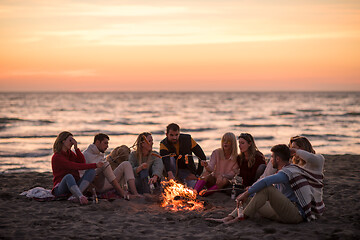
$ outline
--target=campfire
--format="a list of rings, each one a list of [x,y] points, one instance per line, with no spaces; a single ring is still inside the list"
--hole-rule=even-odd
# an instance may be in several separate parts
[[[161,182],[163,189],[162,198],[162,202],[161,206],[171,210],[172,211],[176,211],[187,210],[191,211],[195,210],[199,211],[204,208],[204,204],[196,198],[197,195],[195,191],[189,188],[188,188],[181,184],[174,181],[174,180],[170,179],[169,181],[163,181]]]

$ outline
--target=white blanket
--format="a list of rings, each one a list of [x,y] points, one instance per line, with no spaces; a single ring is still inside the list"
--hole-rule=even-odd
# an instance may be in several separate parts
[[[36,187],[27,191],[22,192],[20,195],[26,195],[26,197],[31,198],[45,199],[48,198],[55,198],[55,196],[51,194],[51,190],[49,189],[45,189],[42,187]]]

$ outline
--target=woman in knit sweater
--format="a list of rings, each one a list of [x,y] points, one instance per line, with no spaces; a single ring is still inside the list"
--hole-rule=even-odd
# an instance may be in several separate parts
[[[134,143],[135,149],[129,156],[129,161],[132,165],[135,177],[135,182],[137,191],[141,194],[146,193],[150,193],[153,189],[154,184],[158,183],[161,179],[164,168],[163,163],[158,153],[152,150],[153,143],[153,139],[151,133],[145,132],[138,135],[136,142]]]
[[[82,204],[87,204],[88,202],[87,198],[82,194],[93,180],[95,176],[95,168],[99,168],[103,166],[103,162],[94,163],[90,164],[86,164],[85,158],[77,146],[77,141],[73,137],[73,135],[69,132],[64,131],[59,134],[56,139],[53,146],[52,166],[53,176],[53,184],[52,195],[59,196],[71,194]],[[78,170],[87,170],[84,175],[80,178]],[[71,149],[72,146],[74,146],[75,154]]]
[[[323,174],[324,166],[325,159],[323,155],[319,154],[316,154],[315,150],[313,149],[312,145],[309,140],[305,137],[301,136],[295,136],[290,139],[290,141],[289,145],[291,152],[292,156],[293,156],[291,160],[293,164],[300,166],[305,169],[314,173],[321,174]]]

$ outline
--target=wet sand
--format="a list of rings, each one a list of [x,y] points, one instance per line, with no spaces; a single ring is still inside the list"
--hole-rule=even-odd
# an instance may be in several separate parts
[[[0,174],[0,239],[96,239],[100,238],[109,239],[239,239],[350,239],[360,239],[360,166],[360,155],[326,155],[325,174],[324,200],[326,207],[324,215],[314,222],[297,224],[283,224],[260,218],[240,222],[230,225],[217,224],[205,221],[205,217],[224,217],[234,208],[235,204],[227,194],[217,193],[205,198],[208,204],[205,210],[198,212],[171,212],[161,207],[159,202],[146,198],[127,201],[120,199],[112,201],[100,199],[99,204],[91,204],[83,206],[66,200],[41,202],[18,195],[22,192],[38,186],[50,189],[52,185],[52,174],[32,172],[22,173]]]

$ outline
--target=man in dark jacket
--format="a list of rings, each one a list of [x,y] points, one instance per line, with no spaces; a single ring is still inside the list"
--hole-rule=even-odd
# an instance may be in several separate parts
[[[160,153],[169,179],[176,179],[182,182],[186,182],[189,187],[193,187],[197,180],[198,176],[200,176],[203,170],[203,165],[202,167],[199,160],[206,160],[206,157],[202,149],[196,142],[189,134],[180,134],[180,128],[176,123],[172,123],[167,126],[166,133],[166,138],[160,142]],[[193,152],[199,159],[198,163],[198,167],[196,168],[192,155]]]

